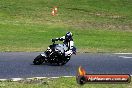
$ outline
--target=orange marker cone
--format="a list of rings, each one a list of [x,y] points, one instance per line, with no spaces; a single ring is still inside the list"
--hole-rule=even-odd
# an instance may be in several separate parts
[[[52,16],[56,16],[56,15],[58,11],[57,7],[54,7],[52,10],[51,14]]]
[[[55,16],[56,15],[54,9],[53,9],[51,13],[52,16]]]
[[[56,13],[57,13],[58,10],[57,7],[54,7],[55,14]]]

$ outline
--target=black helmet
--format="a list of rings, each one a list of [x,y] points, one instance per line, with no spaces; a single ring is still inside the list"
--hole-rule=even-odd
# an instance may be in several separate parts
[[[66,40],[71,40],[73,35],[71,32],[67,32],[65,36]]]

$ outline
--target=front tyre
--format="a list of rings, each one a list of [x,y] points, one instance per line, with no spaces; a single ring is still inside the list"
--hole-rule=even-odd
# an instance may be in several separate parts
[[[39,55],[34,59],[33,64],[35,65],[39,65],[43,63],[44,61],[44,57],[42,55]]]

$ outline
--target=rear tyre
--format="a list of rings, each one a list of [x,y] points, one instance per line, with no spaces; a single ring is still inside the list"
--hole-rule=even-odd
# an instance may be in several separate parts
[[[33,60],[34,65],[39,65],[43,63],[45,58],[41,55],[38,55],[34,60],[34,62]]]

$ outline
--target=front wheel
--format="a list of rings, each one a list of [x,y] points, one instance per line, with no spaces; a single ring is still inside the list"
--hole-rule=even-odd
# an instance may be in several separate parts
[[[33,60],[34,65],[39,65],[43,63],[44,61],[44,57],[42,55],[38,55],[34,60],[34,62]]]

